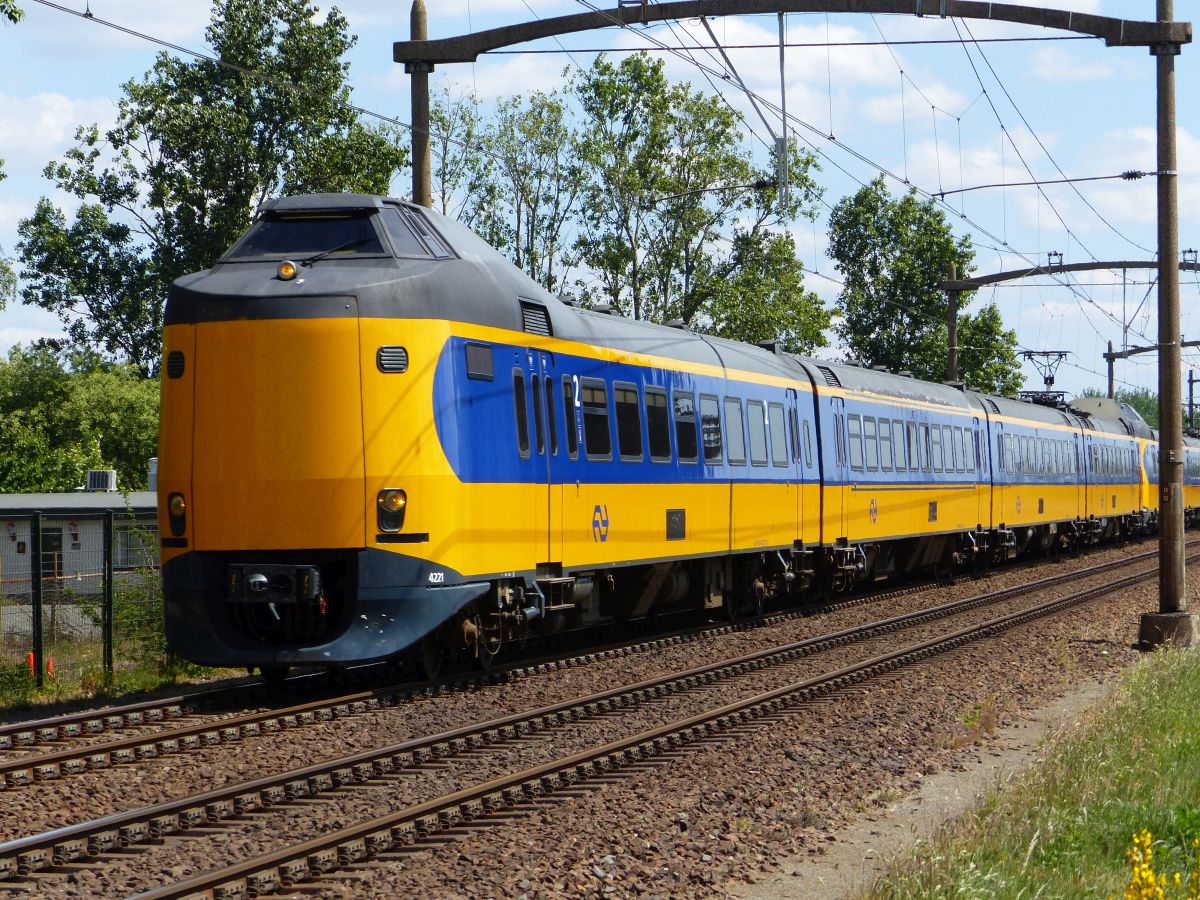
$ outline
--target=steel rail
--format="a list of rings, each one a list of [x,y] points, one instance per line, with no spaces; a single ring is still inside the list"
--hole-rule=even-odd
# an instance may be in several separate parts
[[[126,704],[79,711],[51,717],[0,724],[0,750],[21,750],[93,736],[104,732],[144,726],[202,714],[202,708],[232,703],[248,703],[243,699],[269,694],[272,689],[261,680],[219,688],[212,688]],[[566,657],[552,654],[517,659],[504,666],[466,675],[456,674],[431,682],[417,681],[384,685],[379,690],[414,691],[433,689],[456,690],[506,678],[544,672],[544,667],[559,668],[590,663],[613,655],[639,652],[660,647],[662,641],[703,639],[747,627],[757,627],[889,600],[918,592],[936,584],[927,582],[877,591],[837,601],[776,612],[757,619],[750,618],[734,623],[684,628],[624,643],[601,644]],[[325,694],[331,703],[345,696],[337,693],[327,672],[298,674],[285,680],[281,687],[289,692]],[[572,638],[602,637],[612,626],[603,626],[599,629],[550,636],[543,642],[548,649]],[[371,664],[343,669],[340,677],[366,681],[387,664]],[[5,786],[0,776],[0,791]],[[279,697],[266,697],[271,702]]]
[[[270,710],[188,724],[148,734],[129,736],[102,743],[71,747],[18,759],[0,760],[0,791],[29,786],[36,782],[83,774],[99,769],[236,742],[246,738],[371,712],[411,700],[414,695],[406,686],[389,686]],[[996,598],[1015,595],[1055,584],[1067,579],[1081,577],[1129,565],[1154,555],[1155,551],[1148,551],[1126,559],[1084,568],[983,596]],[[663,638],[611,650],[584,654],[578,658],[588,661],[667,646],[679,642],[678,638]],[[730,632],[736,626],[726,625],[703,633],[720,634]],[[540,664],[521,671],[546,671],[549,664]],[[552,664],[558,669],[563,661]]]
[[[264,895],[312,879],[460,824],[508,808],[640,760],[652,758],[725,731],[779,714],[813,699],[1064,610],[1148,579],[1154,572],[1133,575],[919,643],[705,712],[474,786],[252,859],[136,895],[139,900],[204,897],[226,898]]]
[[[227,817],[395,773],[429,761],[451,757],[480,746],[498,744],[563,724],[634,706],[638,703],[746,674],[800,658],[1011,599],[1075,578],[1092,576],[1145,559],[1149,554],[1101,565],[904,614],[659,677],[535,709],[380,748],[187,797],[105,817],[0,844],[0,877],[24,876],[53,864],[59,865],[201,825],[216,824]]]

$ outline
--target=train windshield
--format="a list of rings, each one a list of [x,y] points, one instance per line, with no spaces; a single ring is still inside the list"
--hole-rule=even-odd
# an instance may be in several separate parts
[[[229,254],[228,259],[308,257],[326,254],[331,257],[350,255],[379,255],[387,252],[372,221],[374,210],[369,213],[339,214],[269,215],[259,220]]]

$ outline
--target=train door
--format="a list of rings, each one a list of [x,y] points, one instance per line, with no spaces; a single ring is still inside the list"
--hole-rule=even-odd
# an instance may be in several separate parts
[[[978,452],[981,438],[980,421],[978,417],[973,417],[970,432],[965,438],[964,455],[967,461],[967,477],[972,484],[974,495],[975,520],[978,527],[985,527],[990,511],[988,507],[990,492],[986,485],[987,478],[985,468],[986,462],[985,455]]]
[[[562,473],[563,437],[556,409],[559,405],[553,354],[542,351],[531,351],[529,355],[531,384],[531,415],[533,419],[535,463],[537,469],[535,498],[533,497],[537,564],[561,563],[562,558]]]
[[[785,461],[787,489],[782,512],[793,540],[803,540],[803,492],[801,488],[802,471],[796,446],[792,446],[792,452],[787,452],[788,443],[799,437],[798,428],[794,429],[788,424],[798,421],[798,397],[796,389],[788,388],[786,392],[785,406],[781,409],[772,405],[768,407],[770,419],[769,425],[771,436],[771,459],[773,467]],[[778,458],[779,442],[782,442],[782,459]]]
[[[1081,433],[1077,432],[1072,435],[1071,449],[1074,456],[1074,469],[1070,476],[1075,487],[1074,505],[1076,518],[1085,520],[1087,513],[1087,501],[1084,474],[1082,443]]]
[[[1006,446],[1007,442],[1003,423],[991,417],[987,434],[983,436],[985,452],[984,457],[984,464],[989,465],[991,481],[990,500],[990,528],[997,529],[1007,526],[1009,518],[1006,514],[1006,495],[1009,479],[1008,472],[1010,448]]]
[[[832,456],[833,465],[825,471],[832,473],[825,485],[825,524],[834,532],[823,536],[824,542],[832,542],[848,536],[846,500],[849,488],[849,464],[846,443],[846,418],[844,398],[832,397],[831,402],[833,434],[823,440],[826,449]]]

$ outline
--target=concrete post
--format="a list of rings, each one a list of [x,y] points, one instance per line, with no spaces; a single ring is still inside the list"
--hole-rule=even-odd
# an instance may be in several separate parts
[[[1188,647],[1200,641],[1197,617],[1189,614],[1185,591],[1183,474],[1184,468],[1182,424],[1178,218],[1175,97],[1175,57],[1181,50],[1177,43],[1160,43],[1150,47],[1157,60],[1158,197],[1159,329],[1160,533],[1159,612],[1142,616],[1138,636],[1143,647],[1166,643]],[[1173,0],[1156,0],[1159,22],[1173,21]]]
[[[404,66],[411,79],[413,202],[428,208],[432,208],[432,184],[430,154],[429,112],[429,75],[433,69],[432,64],[425,62],[409,62]],[[410,19],[412,41],[423,41],[428,39],[427,14],[424,0],[413,0]]]

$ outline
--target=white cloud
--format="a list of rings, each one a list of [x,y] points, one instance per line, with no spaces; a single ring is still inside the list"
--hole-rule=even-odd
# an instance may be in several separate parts
[[[1112,76],[1115,70],[1103,56],[1086,62],[1075,54],[1054,46],[1042,46],[1030,52],[1030,71],[1036,77],[1048,82],[1103,80]]]
[[[0,107],[6,111],[0,127],[0,157],[6,160],[6,171],[10,174],[38,174],[47,162],[56,157],[73,144],[75,130],[79,125],[98,123],[102,130],[110,126],[116,119],[116,102],[107,98],[72,98],[60,93],[41,93],[31,96],[16,96],[0,94]]]

